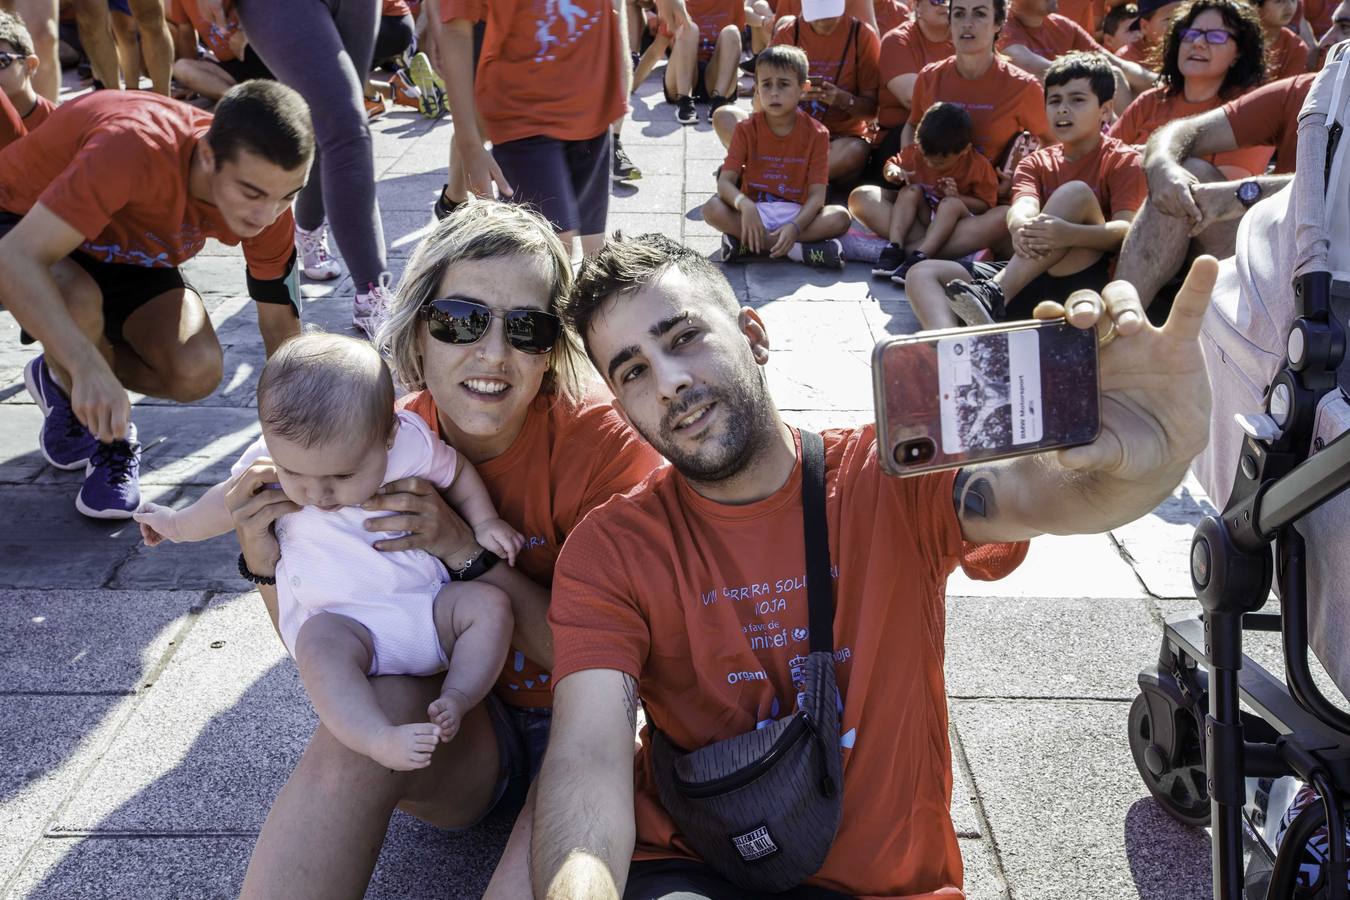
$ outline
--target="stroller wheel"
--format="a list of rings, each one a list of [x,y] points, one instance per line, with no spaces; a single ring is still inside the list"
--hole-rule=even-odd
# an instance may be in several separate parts
[[[1211,812],[1203,749],[1198,725],[1192,712],[1173,703],[1162,692],[1145,690],[1133,701],[1129,714],[1129,742],[1132,755],[1140,775],[1152,795],[1172,817],[1189,826],[1202,827],[1209,825]]]

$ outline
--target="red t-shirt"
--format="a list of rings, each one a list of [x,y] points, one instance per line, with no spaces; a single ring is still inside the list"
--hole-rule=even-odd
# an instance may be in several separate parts
[[[1316,72],[1272,82],[1255,89],[1222,106],[1239,147],[1275,147],[1275,173],[1285,174],[1294,172],[1297,156],[1298,115],[1316,77]]]
[[[828,184],[829,133],[825,126],[799,108],[791,131],[785,137],[775,134],[762,111],[756,112],[736,126],[722,170],[740,172],[740,190],[756,202],[764,200],[783,200],[803,204],[810,186]]]
[[[727,25],[734,25],[739,31],[745,28],[745,5],[743,0],[686,0],[687,11],[699,30],[700,40],[699,57],[704,61],[711,59],[718,36]]]
[[[1072,20],[1090,34],[1095,33],[1106,10],[1106,0],[1059,0],[1057,14]]]
[[[1106,52],[1084,27],[1063,15],[1051,14],[1046,16],[1040,26],[1033,28],[1026,26],[1015,16],[1010,16],[1002,28],[998,42],[998,49],[1003,50],[1011,46],[1019,45],[1044,58],[1052,61],[1060,56],[1073,51]]]
[[[908,184],[921,186],[934,193],[938,180],[945,178],[952,178],[959,194],[982,200],[991,207],[997,205],[998,175],[986,158],[971,147],[966,148],[951,168],[941,171],[934,169],[923,155],[916,140],[887,161],[908,173]]]
[[[1168,122],[1198,114],[1221,106],[1224,101],[1217,95],[1209,100],[1197,103],[1186,100],[1183,92],[1168,96],[1161,87],[1155,87],[1139,95],[1112,126],[1110,135],[1127,143],[1139,146],[1144,145],[1154,130]],[[1242,169],[1251,174],[1259,174],[1264,172],[1271,155],[1271,147],[1248,147],[1204,157],[1216,166],[1230,166]]]
[[[400,17],[410,14],[411,10],[406,0],[383,0],[381,13],[382,17]]]
[[[878,114],[878,122],[881,128],[888,129],[902,125],[909,117],[909,108],[901,104],[888,87],[889,82],[902,75],[917,74],[926,66],[950,57],[955,53],[950,40],[934,42],[927,39],[916,20],[885,33],[880,46],[880,77],[881,87]]]
[[[1160,70],[1160,66],[1156,64],[1153,58],[1156,46],[1145,37],[1124,46],[1117,50],[1115,55],[1122,59],[1130,61],[1156,72]]]
[[[806,881],[861,898],[951,898],[962,883],[961,859],[949,811],[952,786],[943,664],[946,578],[959,565],[974,578],[995,579],[1013,570],[1025,556],[1027,544],[974,545],[963,540],[952,502],[953,472],[901,479],[881,474],[873,425],[825,432],[828,531],[835,581],[834,643],[842,710],[843,812],[839,830],[821,871]],[[781,489],[761,501],[727,506],[699,496],[672,468],[659,471],[636,490],[597,509],[576,531],[557,562],[551,608],[557,681],[586,669],[614,669],[635,677],[648,719],[682,747],[697,748],[753,729],[763,720],[792,714],[797,690],[792,672],[808,641],[800,461]],[[659,802],[645,749],[635,759],[636,858],[694,856]]]
[[[904,24],[910,20],[910,7],[902,0],[874,0],[873,9],[879,31],[883,36],[892,30]]]
[[[487,22],[475,84],[476,107],[488,139],[496,144],[540,135],[566,141],[591,140],[604,132],[628,110],[624,89],[624,66],[630,65],[626,35],[621,35],[611,0],[571,0],[557,4],[542,4],[527,0],[441,0],[442,21],[461,19]]]
[[[191,25],[202,43],[220,62],[226,62],[237,58],[229,42],[230,38],[240,27],[237,13],[232,5],[226,10],[227,26],[223,29],[217,26],[208,18],[202,16],[197,0],[169,0],[165,7],[166,19],[173,23]]]
[[[953,103],[965,109],[973,121],[973,145],[992,162],[997,161],[1016,134],[1024,130],[1039,138],[1050,131],[1046,115],[1044,95],[1039,78],[1014,66],[1004,58],[996,55],[990,69],[977,79],[964,79],[957,70],[955,57],[928,66],[922,70],[915,84],[909,121],[916,129],[923,114],[932,104],[940,101]]]
[[[1291,21],[1290,26],[1295,29],[1306,19],[1309,23],[1314,34],[1318,36],[1324,35],[1331,27],[1335,4],[1326,0],[1304,0],[1299,5],[1295,18]]]
[[[1281,27],[1273,39],[1267,34],[1268,57],[1270,64],[1266,80],[1273,81],[1291,77],[1308,72],[1308,63],[1309,49],[1306,43],[1293,31],[1286,27]]]
[[[1137,212],[1148,194],[1147,181],[1142,169],[1142,160],[1137,148],[1104,135],[1094,151],[1077,160],[1066,159],[1063,145],[1053,145],[1030,154],[1020,162],[1014,174],[1011,196],[1013,201],[1026,196],[1034,197],[1043,205],[1060,186],[1071,181],[1080,181],[1091,187],[1106,218],[1111,219],[1123,212]]]
[[[27,130],[22,118],[7,96],[0,90],[0,149],[2,149],[26,134]]]
[[[0,152],[0,209],[25,215],[38,201],[86,238],[79,250],[104,262],[153,267],[175,267],[198,254],[209,237],[231,246],[242,244],[248,271],[257,279],[271,280],[282,277],[294,252],[294,221],[289,208],[257,236],[242,240],[230,230],[216,207],[192,197],[187,188],[194,149],[211,124],[211,113],[146,91],[98,91],[57,106],[43,126]]]
[[[57,105],[41,95],[37,95],[36,103],[22,119],[25,128],[29,133],[45,122]]]
[[[805,52],[810,63],[810,79],[829,82],[855,96],[868,93],[879,97],[880,85],[879,62],[880,41],[875,32],[859,23],[856,28],[856,38],[850,39],[855,20],[845,16],[838,21],[833,31],[827,35],[818,34],[809,24],[794,17],[780,19],[771,43],[775,45],[787,44],[797,46]],[[832,137],[844,135],[862,136],[868,131],[869,120],[846,110],[824,108],[820,103],[803,101],[802,108],[825,125]]]
[[[526,536],[526,546],[517,557],[516,565],[522,573],[543,586],[551,585],[558,554],[566,538],[591,509],[634,487],[662,463],[660,456],[628,427],[609,401],[597,393],[576,403],[543,393],[531,404],[522,430],[505,453],[476,465],[500,516]],[[495,691],[504,702],[525,707],[551,707],[550,673],[516,649],[511,650]],[[440,433],[438,411],[429,390],[403,397],[397,406],[421,417],[433,431]]]

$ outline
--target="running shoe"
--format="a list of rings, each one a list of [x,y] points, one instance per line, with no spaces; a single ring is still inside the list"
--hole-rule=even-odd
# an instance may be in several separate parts
[[[876,277],[891,277],[908,256],[903,248],[894,243],[889,243],[881,252],[876,263],[872,269],[872,275]]]
[[[812,267],[831,269],[844,269],[844,263],[841,242],[837,239],[827,240],[802,244],[803,262]]]
[[[44,457],[53,467],[64,470],[73,470],[84,467],[98,445],[94,436],[75,416],[69,400],[52,376],[43,355],[38,355],[27,364],[24,371],[24,379],[27,389],[45,418],[39,434],[39,447]]]
[[[641,179],[643,173],[632,161],[625,152],[620,140],[616,134],[613,141],[612,166],[612,178],[613,182],[630,181]]]
[[[903,286],[909,270],[914,266],[928,258],[925,254],[919,251],[914,251],[899,265],[891,276],[891,281],[899,285]]]
[[[84,482],[75,502],[77,510],[88,517],[103,519],[131,519],[133,512],[141,505],[138,479],[141,450],[134,424],[129,424],[126,438],[108,443],[98,443],[87,464]]]
[[[697,123],[697,112],[694,99],[689,95],[681,95],[676,102],[677,109],[676,114],[676,118],[679,123],[683,125],[692,125]]]
[[[738,238],[731,235],[723,234],[721,242],[721,261],[725,263],[745,262],[752,254],[746,251],[742,243]]]
[[[389,88],[392,101],[394,105],[414,109],[420,112],[423,104],[423,100],[421,92],[401,69],[392,74],[389,81]]]
[[[412,84],[416,87],[421,95],[420,111],[423,116],[433,119],[443,116],[447,110],[445,82],[437,72],[427,54],[419,51],[409,60],[408,71]]]
[[[967,326],[992,324],[1003,319],[1005,315],[1006,300],[1002,289],[995,281],[978,279],[974,281],[955,280],[947,284],[944,289],[953,313]]]
[[[353,325],[373,341],[386,316],[391,300],[391,291],[385,282],[368,284],[365,291],[355,294]]]
[[[368,120],[373,120],[383,115],[387,112],[387,107],[383,97],[377,95],[373,97],[368,96],[364,97],[364,102]]]
[[[328,241],[328,227],[325,219],[316,230],[308,231],[296,226],[296,242],[300,257],[303,274],[311,280],[325,281],[338,277],[342,271],[340,263],[331,254]]]
[[[437,220],[443,220],[447,218],[467,201],[452,201],[447,197],[446,192],[449,184],[445,184],[438,195],[433,208],[434,214]]]
[[[726,97],[716,94],[711,94],[709,100],[707,112],[707,121],[712,122],[716,111],[721,107],[735,102],[733,97]]]

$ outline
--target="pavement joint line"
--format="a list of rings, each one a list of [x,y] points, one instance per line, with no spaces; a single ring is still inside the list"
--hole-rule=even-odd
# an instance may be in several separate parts
[[[947,699],[966,702],[995,701],[1024,701],[1066,703],[1130,703],[1133,698],[1127,699],[1111,696],[1053,695],[965,695],[949,694]]]
[[[1127,564],[1146,597],[1156,600],[1161,599],[1159,595],[1153,592],[1140,574],[1137,568],[1137,562],[1113,531],[1107,531],[1106,535],[1124,562]]]
[[[107,840],[146,839],[171,839],[244,838],[257,839],[260,830],[233,830],[225,829],[193,831],[189,830],[173,830],[169,831],[151,830],[142,831],[128,830],[75,829],[67,830],[49,830],[42,835],[42,839],[84,839]]]
[[[105,697],[134,696],[137,692],[133,690],[74,691],[52,690],[0,690],[0,697]]]
[[[188,610],[185,619],[159,659],[144,676],[138,689],[128,696],[130,701],[115,705],[109,716],[113,720],[101,746],[89,748],[87,764],[71,779],[71,786],[38,830],[38,834],[14,864],[11,875],[0,883],[0,898],[7,897],[13,884],[27,868],[40,843],[49,832],[55,831],[53,825],[62,816],[74,797],[81,791],[92,774],[133,716],[174,653],[182,646],[189,632],[196,624],[214,594],[220,592],[200,591],[198,600]]]
[[[949,726],[951,750],[962,780],[967,787],[968,798],[981,833],[975,836],[983,843],[990,855],[990,861],[999,890],[1004,900],[1013,900],[1010,882],[1006,873],[990,821],[985,811],[983,802],[972,767],[967,756],[957,723],[949,717]]]

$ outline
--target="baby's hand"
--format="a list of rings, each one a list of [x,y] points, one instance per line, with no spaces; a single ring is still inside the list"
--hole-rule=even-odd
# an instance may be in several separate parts
[[[494,518],[481,523],[474,528],[475,538],[482,547],[507,560],[514,567],[516,555],[523,549],[525,541],[523,536],[502,519]]]
[[[431,722],[440,729],[439,739],[447,744],[456,735],[472,705],[467,697],[457,689],[446,687],[438,698],[429,705],[428,714]]]
[[[938,191],[943,197],[958,196],[959,194],[955,180],[949,176],[938,179],[936,185]]]
[[[888,182],[899,184],[904,180],[904,172],[899,166],[888,163],[883,170],[883,176]]]
[[[147,502],[133,513],[133,519],[138,523],[143,541],[147,547],[154,547],[166,540],[176,542],[176,528],[174,522],[176,511],[170,508]]]

